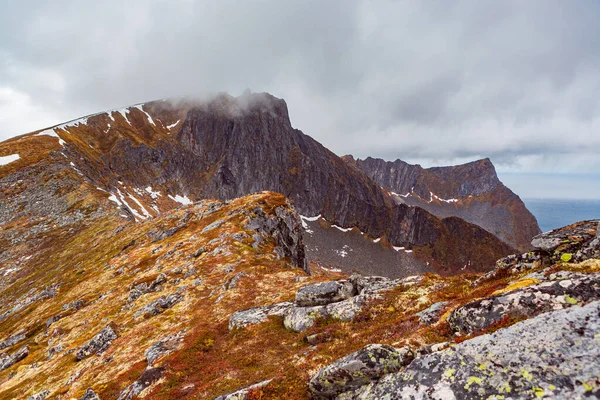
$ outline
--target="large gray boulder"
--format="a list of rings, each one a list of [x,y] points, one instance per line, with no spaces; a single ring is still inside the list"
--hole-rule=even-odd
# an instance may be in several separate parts
[[[477,337],[456,345],[447,350],[416,358],[404,371],[387,375],[378,381],[349,392],[337,398],[358,400],[433,399],[469,399],[474,398],[497,399],[533,399],[538,398],[579,399],[600,397],[600,344],[600,302],[594,302],[585,306],[550,312],[489,334]]]
[[[295,300],[297,305],[301,307],[308,307],[324,305],[344,300],[349,298],[356,294],[356,291],[352,283],[348,281],[328,281],[307,285],[297,290]]]
[[[109,325],[106,326],[87,343],[78,350],[76,354],[76,360],[80,361],[94,354],[100,354],[107,350],[113,340],[117,338],[117,333],[110,323]]]
[[[246,327],[246,326],[263,322],[267,320],[270,315],[283,317],[288,310],[294,307],[293,302],[283,302],[267,306],[250,308],[245,310],[236,311],[230,318],[229,323],[229,330]]]
[[[354,353],[346,356],[320,370],[310,381],[309,386],[313,399],[331,399],[340,394],[360,387],[378,379],[386,374],[397,372],[400,368],[409,364],[414,357],[414,353],[408,348],[397,349],[388,345],[371,344]]]
[[[290,309],[285,313],[284,320],[284,326],[288,329],[298,332],[304,331],[313,326],[317,318],[324,318],[328,316],[327,311],[325,306],[315,306],[313,307],[295,307]]]
[[[506,293],[486,298],[469,303],[453,311],[448,318],[448,322],[453,329],[460,332],[469,334],[488,327],[502,319],[511,318],[519,319],[532,317],[546,312],[570,307],[576,304],[581,304],[600,299],[600,273],[589,274],[567,273],[562,273],[557,280],[543,282]]]

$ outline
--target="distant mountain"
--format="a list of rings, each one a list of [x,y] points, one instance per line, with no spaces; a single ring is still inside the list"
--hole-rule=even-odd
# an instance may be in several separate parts
[[[419,165],[412,165],[400,160],[390,162],[370,157],[364,160],[355,159],[351,156],[344,156],[345,160],[366,174],[378,184],[389,191],[397,203],[413,205],[423,208],[441,218],[455,216],[480,226],[520,251],[529,251],[531,238],[541,232],[536,220],[519,197],[499,181],[494,166],[488,158],[456,166],[423,168]]]
[[[165,212],[183,203],[206,198],[229,199],[264,190],[279,192],[292,199],[299,211],[306,216],[320,215],[329,222],[344,228],[355,227],[372,240],[383,238],[392,252],[392,246],[405,248],[418,264],[445,273],[461,270],[486,270],[499,257],[513,252],[513,248],[478,226],[458,218],[438,218],[422,205],[415,207],[397,201],[361,170],[346,162],[310,137],[291,127],[286,102],[267,94],[246,94],[237,98],[222,94],[206,101],[186,100],[157,101],[96,114],[4,142],[0,146],[0,155],[19,155],[20,159],[8,164],[0,170],[0,179],[14,173],[21,175],[27,171],[29,183],[37,182],[35,188],[26,187],[18,200],[10,195],[4,195],[0,200],[5,210],[19,210],[20,214],[58,219],[62,210],[80,214],[114,210],[126,218],[139,221]],[[27,199],[40,197],[56,207],[41,207]],[[15,216],[8,213],[4,219],[9,222]]]

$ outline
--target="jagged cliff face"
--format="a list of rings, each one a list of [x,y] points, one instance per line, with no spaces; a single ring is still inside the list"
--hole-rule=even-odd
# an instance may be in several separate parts
[[[319,214],[331,223],[344,227],[355,227],[373,240],[384,238],[383,242],[412,251],[408,255],[421,265],[429,265],[433,270],[448,273],[461,269],[486,270],[496,258],[512,252],[512,248],[477,226],[461,220],[444,221],[422,208],[398,204],[364,173],[341,159],[308,136],[291,126],[285,101],[266,94],[247,94],[237,99],[224,94],[207,101],[159,101],[98,114],[0,143],[0,155],[19,154],[20,159],[0,168],[0,178],[12,185],[25,170],[37,172],[27,180],[52,181],[56,177],[42,178],[52,171],[60,169],[73,180],[73,194],[67,188],[57,191],[43,184],[33,189],[23,185],[19,186],[25,199],[31,197],[28,191],[36,190],[42,198],[61,198],[65,206],[85,203],[89,214],[100,207],[103,212],[113,212],[125,218],[138,221],[159,215],[183,203],[206,198],[228,199],[264,190],[276,191],[290,197],[302,215],[314,216]],[[22,215],[37,215],[33,202],[24,201],[19,205]],[[0,202],[17,208],[11,193],[5,192]],[[39,217],[52,219],[56,210],[47,210]],[[75,186],[86,193],[76,201]],[[13,213],[7,213],[6,222],[14,218]],[[469,233],[456,236],[456,231]]]
[[[377,183],[391,192],[397,202],[421,207],[441,218],[454,216],[482,227],[508,244],[522,251],[530,250],[530,239],[540,232],[536,219],[527,209],[518,196],[500,182],[493,165],[489,159],[485,159],[461,165],[448,167],[437,167],[425,169],[418,165],[412,165],[399,160],[390,163],[380,159],[368,158],[363,161],[346,155],[345,160],[365,173]]]

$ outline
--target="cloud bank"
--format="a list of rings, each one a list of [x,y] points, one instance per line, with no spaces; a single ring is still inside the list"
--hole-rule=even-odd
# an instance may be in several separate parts
[[[426,166],[452,164],[489,156],[502,173],[589,174],[587,193],[600,194],[600,95],[600,3],[593,1],[456,1],[452,2],[290,1],[237,1],[145,0],[90,2],[56,0],[52,2],[34,1],[6,2],[0,6],[0,140],[94,112],[155,99],[226,91],[237,96],[247,88],[268,92],[287,101],[293,125],[320,141],[339,155],[374,156],[392,160],[398,158]]]

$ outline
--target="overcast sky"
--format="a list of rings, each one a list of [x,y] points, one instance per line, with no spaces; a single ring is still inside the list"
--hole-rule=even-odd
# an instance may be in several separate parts
[[[3,1],[0,7],[0,140],[98,111],[160,98],[225,91],[238,96],[246,87],[255,92],[267,91],[287,101],[293,125],[340,155],[371,156],[392,160],[397,158],[426,166],[454,164],[490,156],[505,183],[523,197],[561,197],[600,198],[600,2],[592,0],[496,1],[236,1],[147,0],[131,1]]]

